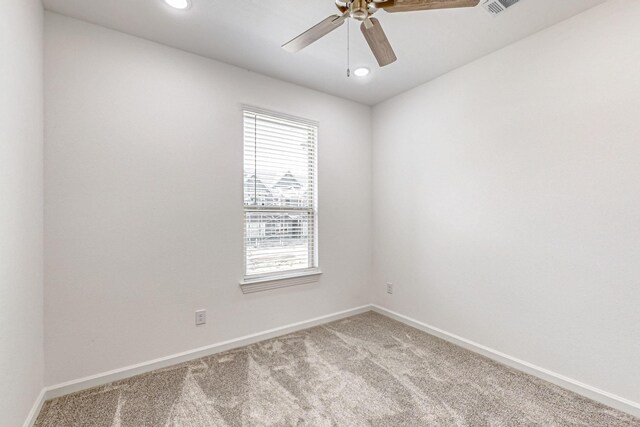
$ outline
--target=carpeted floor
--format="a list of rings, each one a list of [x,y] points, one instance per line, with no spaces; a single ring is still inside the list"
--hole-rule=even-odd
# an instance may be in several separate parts
[[[36,427],[155,427],[264,426],[529,426],[640,426],[640,420],[500,364],[378,314],[370,312],[364,314],[125,380],[46,402],[36,423]]]

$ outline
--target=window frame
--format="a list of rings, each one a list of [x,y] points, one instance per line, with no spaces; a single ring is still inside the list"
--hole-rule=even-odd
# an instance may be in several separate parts
[[[243,194],[242,201],[243,223],[242,242],[243,270],[240,285],[243,293],[252,293],[266,290],[311,283],[318,281],[322,273],[319,267],[318,234],[318,152],[320,135],[320,127],[319,122],[299,117],[260,108],[249,105],[241,105],[242,135],[242,167],[243,173],[242,190]],[[291,207],[287,206],[279,207],[248,207],[245,203],[245,190],[244,185],[246,149],[245,144],[245,131],[244,126],[246,113],[260,115],[292,122],[307,126],[315,127],[315,143],[313,159],[313,174],[309,179],[312,184],[312,207]],[[313,222],[310,232],[312,233],[312,245],[309,245],[309,250],[313,252],[309,255],[312,266],[307,268],[247,275],[247,239],[246,216],[249,212],[279,212],[298,212],[310,214]]]

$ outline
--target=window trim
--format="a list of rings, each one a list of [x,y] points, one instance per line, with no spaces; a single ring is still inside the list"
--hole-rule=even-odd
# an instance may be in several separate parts
[[[314,159],[313,193],[313,208],[301,209],[313,212],[313,235],[313,267],[310,268],[252,275],[246,275],[247,268],[246,261],[246,243],[243,236],[242,252],[243,262],[242,278],[239,283],[241,289],[244,294],[311,283],[318,282],[322,273],[319,266],[318,236],[319,232],[318,223],[318,160],[320,124],[316,121],[245,104],[241,104],[240,108],[242,124],[241,129],[244,129],[244,117],[246,112],[269,116],[316,127],[316,143]],[[244,131],[242,136],[243,146],[243,171],[244,169]],[[243,215],[247,212],[247,208],[244,204],[244,195],[243,197]],[[281,208],[286,211],[297,209]],[[244,182],[242,182],[244,193]]]
[[[241,290],[245,294],[305,284],[313,283],[319,281],[322,271],[318,268],[312,268],[301,270],[292,270],[286,273],[272,274],[243,279],[240,283]]]

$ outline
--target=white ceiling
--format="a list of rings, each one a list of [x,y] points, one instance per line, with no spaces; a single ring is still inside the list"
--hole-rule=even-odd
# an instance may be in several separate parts
[[[162,0],[43,0],[46,9],[211,58],[280,79],[371,105],[409,89],[601,3],[606,0],[523,0],[498,17],[491,16],[480,6],[475,8],[398,13],[376,13],[399,58],[397,62],[381,69],[377,65],[355,21],[351,21],[351,67],[366,66],[374,71],[366,78],[346,78],[346,25],[297,54],[290,54],[279,48],[282,44],[328,16],[337,12],[332,0],[192,0],[192,7],[186,11],[177,11],[166,6]]]

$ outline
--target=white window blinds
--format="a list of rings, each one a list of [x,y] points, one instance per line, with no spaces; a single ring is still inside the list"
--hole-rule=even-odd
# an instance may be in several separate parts
[[[245,277],[258,277],[313,269],[317,267],[316,238],[316,154],[318,127],[315,123],[251,109],[244,109],[244,231]]]

